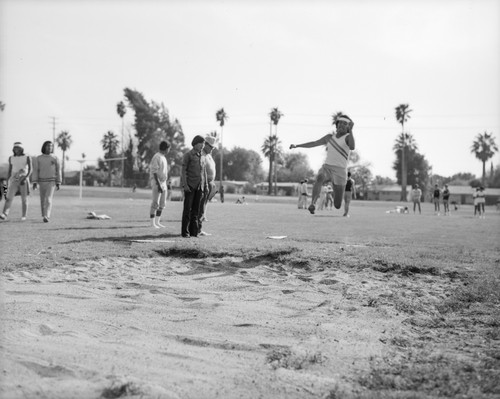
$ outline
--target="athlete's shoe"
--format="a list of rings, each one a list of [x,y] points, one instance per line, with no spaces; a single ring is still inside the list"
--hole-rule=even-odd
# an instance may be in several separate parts
[[[201,231],[199,234],[199,236],[211,236],[212,234],[204,232],[205,231]]]
[[[43,222],[46,223],[50,222],[49,221],[49,218],[45,216],[43,218]]]
[[[315,212],[315,206],[316,205],[312,204],[308,207],[309,212],[312,214],[316,213]]]
[[[1,213],[0,215],[0,219],[2,220],[6,220],[7,216],[5,213]]]

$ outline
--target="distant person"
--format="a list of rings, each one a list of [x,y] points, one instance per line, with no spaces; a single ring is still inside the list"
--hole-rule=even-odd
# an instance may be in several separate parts
[[[329,182],[328,181],[327,187],[326,204],[326,208],[330,210],[332,210],[333,205],[334,201],[334,191],[331,183]]]
[[[150,214],[151,224],[153,228],[164,228],[160,221],[163,209],[166,207],[167,186],[168,168],[168,162],[166,156],[170,149],[170,145],[167,141],[162,141],[159,146],[159,151],[155,153],[149,165],[150,173],[150,182],[152,190],[152,199],[150,209]]]
[[[207,216],[207,211],[208,203],[216,194],[217,190],[215,182],[216,172],[216,164],[214,158],[213,160],[212,152],[215,146],[216,138],[208,134],[205,138],[205,143],[202,152],[202,157],[205,158],[204,162],[206,169],[207,185],[207,189],[204,193],[200,206],[199,229],[199,235],[203,236],[210,235],[210,234],[202,230],[202,226],[204,221],[208,221]]]
[[[33,164],[33,175],[32,173],[33,189],[35,190],[39,187],[41,210],[43,222],[48,223],[51,217],[52,205],[52,201],[55,190],[59,190],[62,181],[62,177],[59,159],[53,154],[54,146],[51,141],[45,141],[42,146],[41,150],[42,154],[35,158]]]
[[[298,208],[301,209],[306,209],[307,207],[307,197],[309,196],[308,189],[308,179],[305,179],[300,182],[299,193],[299,197]]]
[[[484,187],[481,186],[478,191],[477,196],[477,205],[478,209],[479,217],[484,219],[485,217],[485,194]]]
[[[132,192],[135,193],[137,189],[137,184],[136,186],[135,182],[132,188]]]
[[[327,192],[328,190],[327,183],[324,183],[322,187],[321,188],[319,200],[319,210],[323,210],[325,207],[327,199]]]
[[[224,187],[221,183],[219,190],[220,198],[221,203],[224,203],[224,194],[225,192]]]
[[[13,146],[13,155],[9,157],[8,164],[9,164],[8,175],[8,185],[6,201],[4,205],[3,211],[0,215],[0,219],[3,220],[7,219],[13,199],[18,191],[20,192],[22,204],[22,214],[21,221],[25,221],[27,216],[28,206],[29,187],[30,183],[29,178],[32,172],[32,161],[30,157],[24,154],[24,148],[21,142],[15,142]]]
[[[167,200],[169,201],[171,200],[172,188],[172,184],[170,179],[168,179],[167,184]]]
[[[477,187],[473,192],[472,196],[473,198],[474,216],[475,218],[479,212],[479,216],[480,216],[479,199],[478,195],[479,193],[479,187]]]
[[[354,123],[347,115],[341,115],[335,120],[336,130],[336,134],[331,133],[324,136],[318,140],[299,144],[291,144],[290,149],[301,147],[304,148],[312,148],[322,145],[326,145],[327,154],[325,163],[319,171],[313,188],[312,201],[308,209],[312,215],[315,213],[315,204],[320,194],[323,183],[329,180],[333,183],[334,195],[334,205],[336,209],[340,209],[343,200],[347,178],[347,163],[350,152],[355,149],[355,142],[352,130]]]
[[[450,192],[448,188],[448,185],[445,185],[442,193],[443,205],[444,210],[444,214],[445,216],[449,216],[450,212],[449,211],[449,202]]]
[[[350,203],[352,199],[356,199],[356,193],[355,182],[352,178],[351,176],[351,172],[348,172],[347,179],[346,188],[345,186],[344,203],[344,209],[345,211],[343,215],[345,217],[350,217],[349,212]]]
[[[188,238],[191,237],[198,237],[199,231],[199,221],[200,207],[204,191],[207,190],[207,184],[205,160],[201,153],[204,146],[205,140],[202,136],[198,135],[192,139],[192,149],[183,155],[181,174],[181,186],[184,192],[184,198],[182,220],[181,231],[182,237]]]
[[[7,196],[7,180],[3,178],[1,178],[0,181],[0,201],[5,200],[6,200]]]
[[[435,212],[435,214],[439,216],[440,214],[440,207],[441,191],[438,185],[439,184],[435,184],[433,192],[433,200]]]
[[[246,200],[245,196],[241,196],[243,197],[237,199],[236,202],[236,204],[245,204],[246,206],[247,202],[246,204]]]
[[[413,204],[413,212],[415,213],[417,206],[418,208],[419,214],[421,214],[421,204],[422,190],[420,189],[418,184],[415,184],[411,192],[411,197]]]

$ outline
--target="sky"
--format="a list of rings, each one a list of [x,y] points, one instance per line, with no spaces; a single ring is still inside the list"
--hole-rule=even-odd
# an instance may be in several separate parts
[[[404,130],[413,135],[419,150],[432,166],[433,173],[445,176],[466,172],[481,176],[482,165],[469,150],[479,133],[492,133],[500,147],[500,2],[496,0],[236,0],[232,1],[74,0],[0,0],[0,99],[6,106],[0,114],[0,163],[6,163],[15,141],[22,141],[28,154],[38,155],[43,142],[64,130],[70,133],[73,143],[68,153],[67,169],[77,170],[83,152],[89,163],[104,155],[100,142],[105,132],[112,131],[121,139],[121,120],[116,112],[116,104],[124,99],[124,87],[138,90],[147,100],[165,104],[171,118],[180,120],[188,146],[194,136],[220,130],[215,118],[216,111],[223,107],[228,115],[222,138],[225,148],[244,147],[258,152],[270,132],[269,113],[276,106],[283,114],[276,131],[284,147],[318,139],[332,130],[331,115],[341,110],[353,119],[357,152],[374,174],[395,179],[393,145],[402,128],[395,118],[395,107],[408,103],[412,112]],[[307,155],[314,171],[322,165],[326,154],[323,146],[312,149],[293,150]],[[125,141],[133,131],[133,111],[128,108],[124,120]],[[500,154],[492,159],[495,166],[500,164]]]

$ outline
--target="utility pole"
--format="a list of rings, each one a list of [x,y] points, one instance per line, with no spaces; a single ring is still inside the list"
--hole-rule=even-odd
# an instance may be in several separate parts
[[[52,126],[53,136],[53,140],[54,150],[56,146],[56,141],[55,143],[56,137],[56,133],[55,135],[56,127],[56,117],[53,116],[49,118],[53,119],[52,120]]]

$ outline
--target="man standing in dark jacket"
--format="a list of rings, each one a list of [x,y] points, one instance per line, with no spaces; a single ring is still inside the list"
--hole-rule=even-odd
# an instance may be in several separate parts
[[[192,149],[184,155],[182,164],[181,177],[181,186],[184,191],[184,202],[182,220],[182,227],[181,231],[182,237],[188,238],[191,237],[198,237],[199,229],[199,217],[200,207],[204,192],[207,188],[207,182],[205,162],[205,158],[201,156],[201,151],[204,146],[205,140],[201,135],[196,135],[192,141]]]

